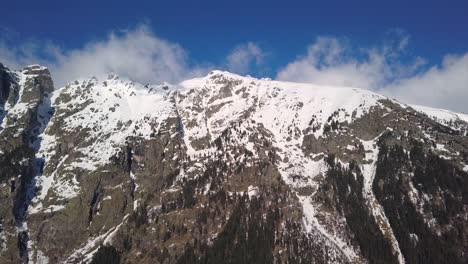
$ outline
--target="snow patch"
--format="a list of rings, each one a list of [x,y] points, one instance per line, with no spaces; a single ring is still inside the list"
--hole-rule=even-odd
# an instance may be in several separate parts
[[[303,207],[304,219],[303,219],[306,230],[308,233],[312,233],[313,231],[317,231],[324,236],[338,248],[347,258],[351,262],[355,262],[359,260],[358,256],[356,254],[354,249],[349,246],[343,241],[335,235],[328,232],[325,227],[322,226],[316,217],[315,209],[309,197],[299,197],[300,202]]]
[[[76,262],[85,263],[89,263],[92,259],[94,255],[98,250],[102,242],[104,241],[104,244],[109,244],[115,234],[121,226],[123,222],[117,226],[110,229],[105,233],[101,235],[91,238],[86,242],[78,249],[73,252],[63,263],[78,263]],[[125,216],[124,220],[127,218]]]
[[[251,198],[254,196],[257,196],[258,192],[258,187],[254,186],[250,185],[252,186],[248,186],[248,189],[247,193],[250,199]]]
[[[360,140],[363,146],[365,151],[366,159],[367,164],[363,164],[361,170],[364,180],[363,194],[370,209],[382,233],[387,237],[388,237],[392,245],[393,253],[397,255],[398,261],[400,263],[405,263],[404,257],[399,246],[399,244],[394,234],[390,224],[384,210],[377,200],[373,192],[372,188],[376,172],[376,166],[379,151],[377,147],[377,141],[380,136],[373,140],[366,141]]]
[[[467,126],[468,124],[468,114],[460,113],[453,112],[448,110],[434,108],[423,106],[415,105],[411,105],[412,108],[420,112],[425,114],[434,120],[445,125],[452,125],[452,128],[459,130],[452,124],[455,122],[464,122]]]

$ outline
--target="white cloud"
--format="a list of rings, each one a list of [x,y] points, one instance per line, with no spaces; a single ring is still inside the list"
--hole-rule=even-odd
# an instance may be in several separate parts
[[[403,65],[397,62],[399,54],[406,45],[408,38],[405,36],[396,41],[386,43],[381,47],[376,47],[365,50],[352,49],[353,47],[335,38],[327,37],[318,37],[315,43],[309,46],[305,55],[290,63],[278,72],[277,79],[283,80],[321,84],[343,86],[350,86],[370,89],[380,87],[384,84],[396,78],[409,75],[415,72],[424,61],[418,58],[408,65]]]
[[[447,55],[440,65],[428,66],[423,59],[417,57],[409,61],[404,58],[410,38],[402,31],[391,31],[390,37],[379,45],[363,48],[353,46],[346,40],[329,37],[320,37],[308,47],[306,53],[279,70],[276,79],[329,85],[350,86],[371,89],[404,102],[454,110],[468,113],[468,53],[460,55]],[[179,45],[157,37],[143,24],[131,30],[110,33],[105,39],[89,43],[78,49],[63,51],[52,43],[34,40],[18,41],[13,33],[2,30],[0,42],[0,61],[9,67],[18,69],[28,64],[39,63],[50,68],[57,87],[78,78],[83,78],[115,72],[142,83],[175,82],[192,77],[204,75],[214,67],[209,65],[202,67],[192,64],[186,51]],[[223,67],[240,74],[247,74],[256,67],[257,72],[265,63],[266,53],[255,43],[250,42],[237,46],[227,57]]]
[[[12,69],[18,69],[23,67],[26,65],[39,62],[40,58],[36,55],[42,48],[42,46],[47,47],[46,50],[47,52],[49,45],[41,45],[38,42],[30,40],[20,44],[14,43],[16,41],[6,38],[0,40],[0,62]]]
[[[57,56],[57,64],[52,68],[60,82],[71,80],[77,77],[111,72],[115,72],[132,78],[141,82],[159,82],[164,81],[173,82],[179,80],[191,74],[187,64],[186,53],[180,46],[158,38],[151,33],[146,27],[142,26],[132,31],[128,31],[121,35],[112,33],[107,40],[86,45],[83,49],[70,51],[62,55]]]
[[[410,38],[401,31],[394,31],[396,37],[386,40],[382,45],[363,49],[356,48],[337,38],[325,37],[318,37],[316,42],[309,46],[305,54],[278,71],[277,79],[298,82],[308,82],[317,84],[356,87],[374,90],[385,95],[396,98],[405,103],[418,104],[464,112],[468,112],[468,53],[460,56],[446,56],[441,65],[428,67],[424,59],[417,57],[406,63],[401,62]]]
[[[57,87],[63,86],[67,82],[82,78],[105,75],[112,72],[125,76],[142,83],[156,83],[164,81],[175,83],[185,79],[204,75],[214,68],[211,63],[203,63],[204,66],[192,65],[186,51],[179,45],[157,37],[147,26],[141,25],[131,30],[112,32],[105,39],[88,43],[81,48],[63,51],[56,45],[32,40],[20,41],[13,39],[0,38],[0,61],[10,68],[19,69],[30,64],[40,64],[49,67]],[[263,51],[256,43],[249,42],[238,46],[232,50],[221,67],[240,74],[247,74],[252,67],[257,67],[261,65],[265,56]],[[19,46],[14,43],[21,43]]]
[[[132,30],[111,33],[105,40],[88,43],[83,48],[63,52],[55,45],[32,45],[28,42],[18,48],[12,48],[12,45],[0,44],[0,60],[10,67],[17,68],[33,63],[39,63],[49,67],[58,86],[62,85],[71,80],[98,75],[104,75],[110,72],[114,72],[144,83],[148,82],[152,83],[165,81],[170,82],[175,82],[198,75],[206,73],[207,69],[189,65],[186,52],[181,46],[159,38],[152,33],[146,26],[142,25]]]
[[[404,78],[395,83],[389,85],[380,89],[379,91],[390,96],[395,97],[404,102],[441,108],[468,113],[468,52],[460,56],[446,55],[441,66],[434,66],[422,73],[408,78]]]
[[[227,67],[229,71],[240,74],[247,74],[253,65],[257,67],[260,66],[263,62],[265,55],[264,51],[256,44],[251,42],[237,46],[227,57]]]

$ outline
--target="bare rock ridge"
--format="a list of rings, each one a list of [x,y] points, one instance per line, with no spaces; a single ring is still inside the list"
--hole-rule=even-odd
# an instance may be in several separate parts
[[[143,85],[115,75],[73,81],[56,90],[47,67],[33,65],[16,72],[0,64],[0,263],[467,263],[468,256],[468,115],[420,106],[409,106],[369,91],[355,88],[319,86],[251,78],[220,71],[176,84]]]

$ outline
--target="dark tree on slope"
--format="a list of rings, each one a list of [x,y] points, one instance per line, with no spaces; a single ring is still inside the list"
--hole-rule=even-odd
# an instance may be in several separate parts
[[[110,246],[101,246],[94,256],[91,262],[91,264],[116,264],[120,263],[120,255],[114,247]]]
[[[401,146],[387,146],[385,142],[381,142],[376,174],[373,189],[379,202],[383,205],[385,212],[397,239],[405,259],[409,263],[467,263],[468,259],[467,252],[459,249],[468,247],[468,224],[463,216],[467,214],[466,209],[468,202],[468,175],[456,168],[447,161],[438,157],[430,152],[425,152],[421,144],[415,142],[408,157]],[[427,203],[422,209],[415,206],[409,193],[412,192],[411,184],[421,196],[429,197],[438,203]],[[434,221],[438,227],[429,228],[428,221]],[[409,176],[412,171],[414,176]]]
[[[335,201],[328,201],[329,204],[336,204],[337,210],[344,216],[349,227],[354,234],[363,255],[372,263],[398,263],[395,255],[393,255],[390,243],[383,235],[375,219],[366,204],[365,198],[363,196],[363,176],[358,166],[352,161],[349,166],[349,169],[342,168],[340,164],[335,162],[334,156],[330,155],[326,160],[329,165],[329,169],[327,173],[326,182],[318,189],[325,194],[330,189],[334,189]]]

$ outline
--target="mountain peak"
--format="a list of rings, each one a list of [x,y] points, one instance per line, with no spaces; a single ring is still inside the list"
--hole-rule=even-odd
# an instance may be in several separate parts
[[[44,66],[36,64],[32,64],[32,65],[27,66],[22,69],[22,73],[26,74],[27,75],[50,75],[50,72],[48,68]]]
[[[206,76],[220,76],[220,75],[224,76],[228,76],[242,78],[243,76],[223,70],[213,70]]]
[[[221,82],[229,80],[248,81],[252,81],[267,80],[265,79],[258,79],[254,77],[250,76],[245,76],[227,71],[221,70],[212,70],[208,75],[203,78],[219,81],[217,82]]]

